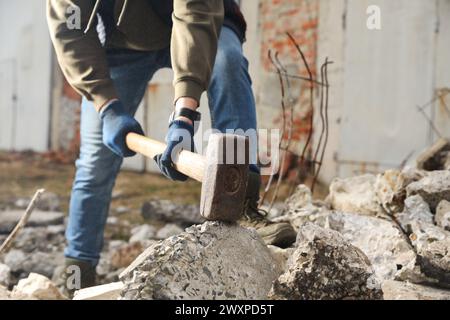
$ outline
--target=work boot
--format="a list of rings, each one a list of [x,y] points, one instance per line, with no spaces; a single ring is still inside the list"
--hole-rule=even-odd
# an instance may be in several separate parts
[[[267,218],[267,212],[260,209],[258,209],[259,193],[261,183],[261,179],[259,174],[253,172],[249,172],[249,177],[246,196],[246,200],[244,210],[243,217],[238,221],[241,226],[255,228],[266,244],[267,245],[273,245],[282,248],[290,247],[296,241],[296,233],[292,226],[288,223],[278,223],[271,221]]]
[[[64,269],[61,274],[59,284],[63,292],[63,294],[70,298],[73,298],[74,292],[81,289],[94,286],[96,285],[96,269],[90,262],[66,257],[65,262]]]

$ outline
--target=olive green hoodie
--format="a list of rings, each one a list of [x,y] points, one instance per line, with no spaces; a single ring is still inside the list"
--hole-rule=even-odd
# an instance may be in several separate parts
[[[115,0],[113,11],[116,25],[113,32],[108,35],[104,47],[100,42],[97,31],[94,25],[97,21],[96,14],[103,0],[47,0],[47,19],[51,37],[60,66],[69,83],[81,94],[94,103],[98,111],[107,101],[119,97],[110,76],[106,56],[106,48],[122,48],[143,51],[151,51],[171,47],[171,58],[174,75],[175,101],[181,97],[190,97],[199,100],[201,95],[208,87],[217,49],[218,38],[224,17],[223,0],[173,0],[174,9],[172,17],[173,27],[164,22],[155,12],[148,0]],[[77,11],[81,13],[81,29],[71,28],[67,21],[70,16]]]

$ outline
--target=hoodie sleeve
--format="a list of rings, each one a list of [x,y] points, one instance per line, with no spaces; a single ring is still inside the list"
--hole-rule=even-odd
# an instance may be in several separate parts
[[[94,102],[94,104],[98,110],[108,101],[117,97],[116,89],[109,75],[109,69],[106,58],[106,54],[99,39],[95,26],[91,28],[85,33],[84,31],[87,27],[91,16],[95,17],[94,6],[94,0],[47,0],[47,18],[51,39],[53,43],[58,61],[67,80],[75,89],[79,93],[89,100]],[[76,13],[80,14],[79,26],[76,20],[70,21],[70,19]]]
[[[215,60],[217,50],[218,40],[224,17],[223,0],[174,0],[173,25],[171,44],[171,57],[174,74],[175,101],[182,97],[190,97],[199,101],[201,95],[208,87]]]

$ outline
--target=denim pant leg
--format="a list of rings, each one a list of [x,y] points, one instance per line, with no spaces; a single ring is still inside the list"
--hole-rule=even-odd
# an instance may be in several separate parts
[[[251,167],[254,171],[258,171],[256,166],[257,152],[257,137],[256,133],[257,123],[255,105],[255,101],[252,89],[252,84],[248,69],[248,62],[243,53],[242,45],[238,37],[230,28],[224,27],[221,32],[218,45],[218,50],[210,84],[207,94],[208,96],[212,127],[224,133],[236,130],[235,134],[244,134],[250,137],[251,145],[251,160],[253,165]]]
[[[102,142],[102,123],[92,103],[84,99],[82,103],[81,118],[81,144],[79,158],[76,162],[76,173],[71,196],[68,226],[66,232],[67,244],[65,255],[72,258],[88,261],[94,265],[98,263],[99,257],[103,244],[104,228],[108,214],[112,191],[116,177],[122,163],[122,159],[110,151]],[[161,64],[166,64],[167,50],[148,53],[117,53],[108,55],[111,77],[114,82],[120,98],[129,113],[134,114],[145,92],[148,82]]]

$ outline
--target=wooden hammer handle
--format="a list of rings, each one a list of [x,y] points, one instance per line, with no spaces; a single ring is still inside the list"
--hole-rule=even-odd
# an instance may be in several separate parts
[[[183,150],[180,154],[176,163],[175,164],[175,168],[180,172],[202,183],[206,163],[205,158],[199,154],[198,154]],[[135,133],[129,133],[126,138],[126,141],[128,148],[138,153],[150,158],[163,153],[166,148],[165,144],[160,142]]]

